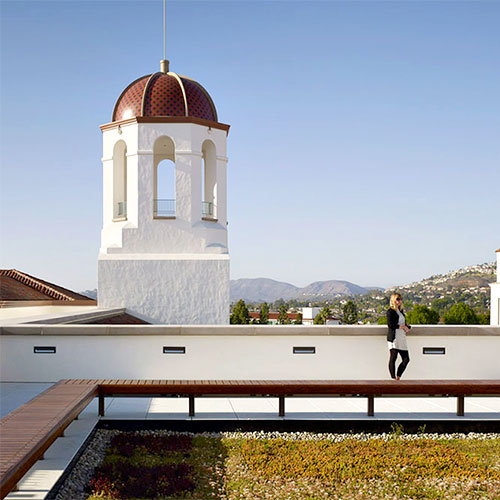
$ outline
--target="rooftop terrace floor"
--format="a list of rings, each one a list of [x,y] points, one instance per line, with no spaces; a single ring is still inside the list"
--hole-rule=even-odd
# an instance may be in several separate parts
[[[196,398],[196,417],[188,417],[188,398],[106,398],[106,416],[100,420],[141,420],[154,421],[167,420],[201,421],[206,420],[237,421],[250,420],[289,421],[297,420],[320,421],[400,421],[409,420],[434,421],[438,420],[453,421],[500,421],[500,397],[465,398],[465,417],[456,417],[456,398],[433,397],[429,398],[375,398],[375,417],[366,416],[367,404],[366,398],[286,398],[286,417],[278,417],[278,398]],[[36,463],[19,484],[19,490],[8,495],[6,499],[21,499],[42,500],[58,479],[99,420],[97,413],[97,399],[95,399],[65,431],[65,437],[57,439],[45,455],[45,459]],[[12,383],[2,382],[0,386],[0,416],[2,417],[50,387],[52,383]]]

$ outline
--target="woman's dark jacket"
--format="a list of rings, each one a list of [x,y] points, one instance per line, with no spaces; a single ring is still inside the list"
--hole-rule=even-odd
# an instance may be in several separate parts
[[[395,341],[396,331],[399,327],[399,316],[396,310],[389,308],[387,312],[387,322],[388,326],[387,341],[391,342]],[[408,328],[412,327],[406,324]],[[404,311],[400,311],[404,315]]]

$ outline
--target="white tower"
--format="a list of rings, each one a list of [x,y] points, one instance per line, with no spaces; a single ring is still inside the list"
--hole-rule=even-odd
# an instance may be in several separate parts
[[[100,307],[126,307],[127,311],[151,323],[176,324],[226,324],[229,320],[229,257],[227,243],[226,186],[226,142],[229,126],[218,122],[215,106],[206,90],[195,81],[168,71],[168,61],[162,61],[162,71],[136,79],[122,92],[115,105],[111,123],[101,126],[103,137],[103,225],[98,263],[98,302]]]
[[[491,290],[490,322],[491,325],[500,325],[500,249],[496,250],[497,262],[497,279],[496,283],[490,284]]]

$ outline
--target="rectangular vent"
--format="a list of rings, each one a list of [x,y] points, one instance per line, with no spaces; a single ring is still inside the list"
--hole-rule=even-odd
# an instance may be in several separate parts
[[[294,346],[293,349],[293,353],[296,354],[315,354],[315,347],[311,346],[307,347],[303,346]]]
[[[430,355],[445,355],[445,348],[443,347],[423,347],[423,354],[425,355],[429,354]]]
[[[186,350],[187,349],[183,346],[164,346],[163,349],[163,353],[166,354],[185,354]]]
[[[36,354],[55,354],[56,352],[56,347],[54,346],[34,346],[33,351]]]

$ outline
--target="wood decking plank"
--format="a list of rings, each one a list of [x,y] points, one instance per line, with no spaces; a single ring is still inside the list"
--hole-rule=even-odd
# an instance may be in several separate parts
[[[4,497],[40,457],[63,431],[97,394],[97,386],[72,384],[62,381],[48,389],[32,400],[13,411],[0,420],[0,498]]]

